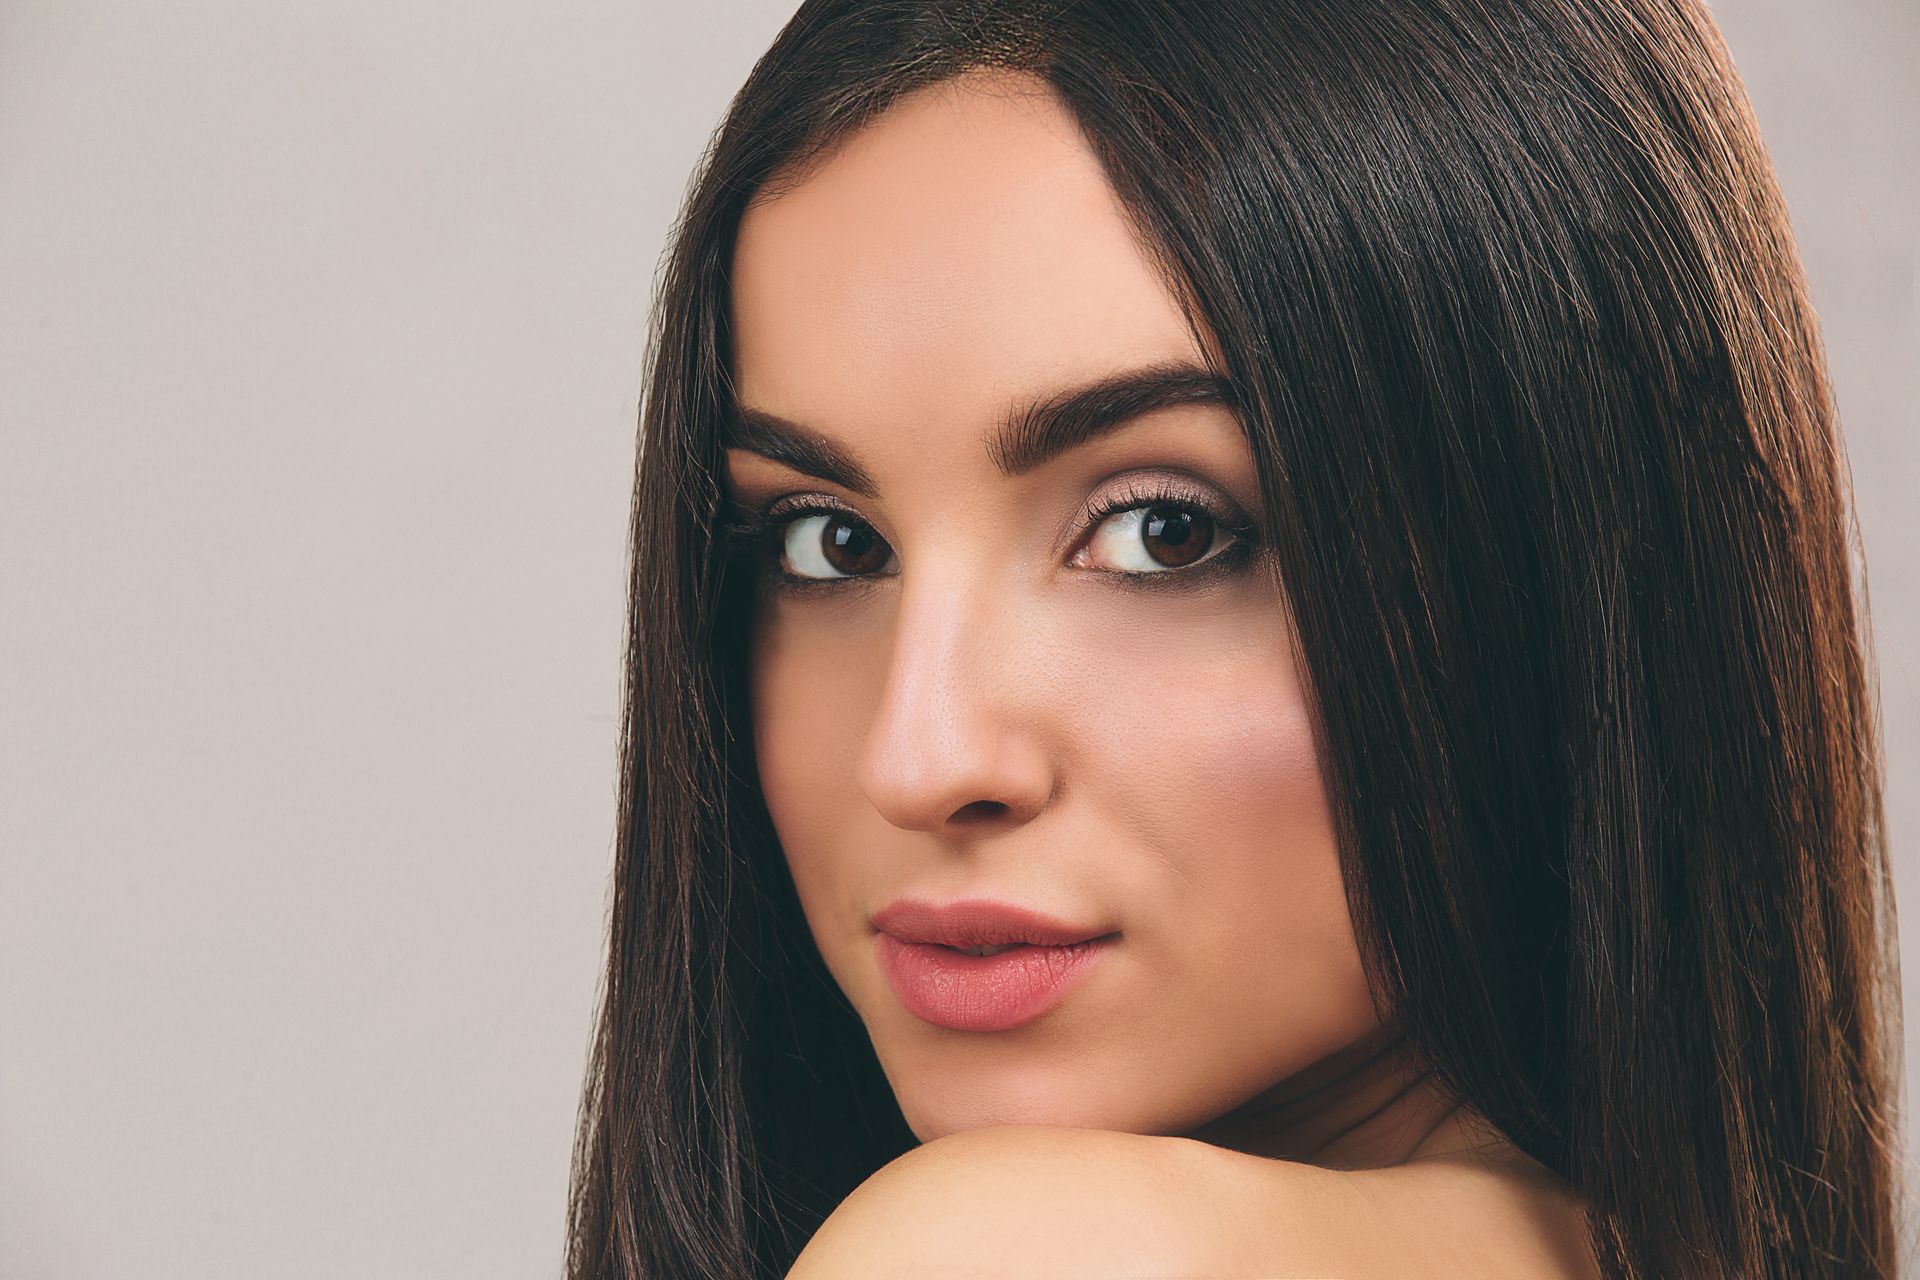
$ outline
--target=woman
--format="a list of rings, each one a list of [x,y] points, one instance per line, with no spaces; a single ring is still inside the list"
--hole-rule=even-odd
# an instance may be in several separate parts
[[[1894,1274],[1895,955],[1864,612],[1855,607],[1842,456],[1818,338],[1781,201],[1731,64],[1704,8],[1684,0],[1115,0],[1060,3],[804,3],[739,93],[692,190],[658,299],[636,491],[623,801],[605,990],[576,1159],[572,1277],[1222,1274],[1861,1277]]]

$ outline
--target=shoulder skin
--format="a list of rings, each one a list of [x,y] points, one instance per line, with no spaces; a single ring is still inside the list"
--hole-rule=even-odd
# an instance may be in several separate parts
[[[1006,1125],[963,1131],[926,1142],[886,1165],[860,1185],[823,1223],[789,1271],[787,1280],[840,1280],[853,1276],[951,1280],[1047,1276],[1067,1280],[1110,1280],[1114,1277],[1226,1277],[1243,1254],[1225,1230],[1236,1206],[1222,1197],[1213,1149],[1192,1140],[1063,1127]],[[1285,1211],[1265,1217],[1263,1234],[1286,1235]]]
[[[1027,1280],[1039,1276],[1068,1280],[1227,1280],[1231,1277],[1298,1275],[1384,1280],[1426,1275],[1472,1275],[1484,1280],[1595,1280],[1579,1206],[1551,1185],[1482,1166],[1470,1158],[1431,1160],[1421,1167],[1348,1172],[1230,1152],[1191,1139],[1050,1126],[993,1126],[944,1136],[915,1148],[874,1173],[826,1219],[789,1271],[787,1280],[841,1280],[852,1276],[910,1280]]]

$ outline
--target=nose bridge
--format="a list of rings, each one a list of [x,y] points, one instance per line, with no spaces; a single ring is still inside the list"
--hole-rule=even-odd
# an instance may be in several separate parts
[[[880,694],[860,759],[860,783],[875,807],[897,827],[934,830],[944,827],[959,811],[984,800],[1024,817],[1032,815],[1052,791],[1052,777],[1028,718],[1032,708],[1018,690],[1023,638],[1020,600],[1006,576],[955,561],[901,587],[899,610]]]

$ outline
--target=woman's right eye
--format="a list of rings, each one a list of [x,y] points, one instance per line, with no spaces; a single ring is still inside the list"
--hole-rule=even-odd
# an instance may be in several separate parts
[[[729,558],[747,562],[751,572],[777,590],[829,589],[876,576],[890,558],[890,547],[871,527],[848,510],[817,502],[782,506],[765,509],[730,502],[721,522]]]
[[[817,509],[781,519],[775,528],[783,561],[781,568],[788,576],[811,581],[828,581],[877,575],[892,557],[892,549],[871,527],[841,511]]]

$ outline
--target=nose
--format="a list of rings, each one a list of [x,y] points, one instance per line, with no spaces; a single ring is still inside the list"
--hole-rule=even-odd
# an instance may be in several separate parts
[[[1041,704],[1038,673],[1025,661],[1018,597],[981,574],[968,581],[951,572],[942,579],[902,583],[890,665],[857,765],[858,782],[876,809],[897,828],[955,835],[989,822],[1020,826],[1045,808],[1055,789],[1055,775],[1035,722]]]

